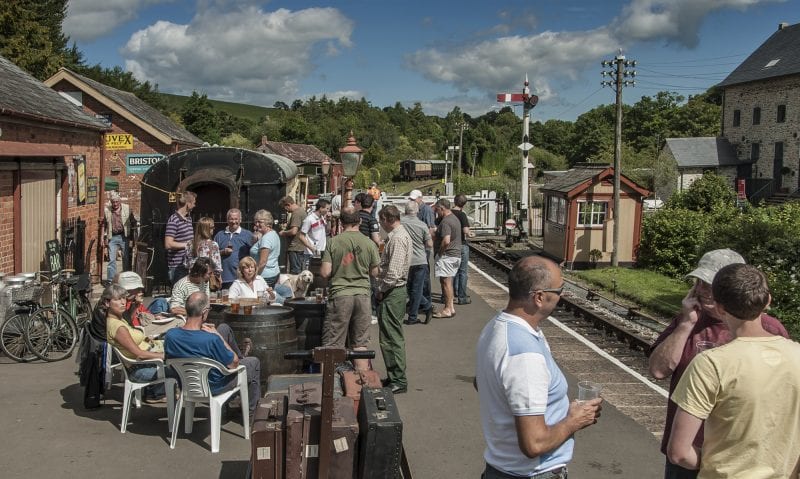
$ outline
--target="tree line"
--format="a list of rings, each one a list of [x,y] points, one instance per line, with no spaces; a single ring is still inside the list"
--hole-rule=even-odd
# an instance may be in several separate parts
[[[215,108],[203,92],[195,92],[181,105],[165,101],[156,84],[138,80],[118,66],[110,67],[89,63],[83,54],[61,30],[66,13],[67,0],[18,0],[0,5],[0,54],[43,81],[63,66],[109,86],[136,94],[139,98],[161,111],[210,144],[244,147],[253,147],[264,136],[273,141],[312,144],[334,159],[351,130],[364,150],[364,169],[371,179],[386,181],[397,175],[399,162],[408,159],[444,159],[447,146],[462,143],[463,150],[455,170],[482,178],[505,178],[510,181],[519,181],[522,121],[509,106],[474,117],[456,107],[443,117],[426,115],[420,102],[407,107],[399,102],[380,109],[364,99],[315,97],[275,103],[266,116],[256,121],[235,116]],[[656,158],[667,137],[715,136],[719,133],[721,96],[717,89],[711,88],[707,92],[687,98],[674,92],[664,91],[623,107],[622,172],[653,190],[655,176],[667,182],[666,174],[657,175]],[[560,120],[534,121],[530,133],[535,174],[541,175],[542,171],[564,169],[582,162],[609,163],[613,162],[615,111],[613,104],[597,106],[581,115],[574,121]]]

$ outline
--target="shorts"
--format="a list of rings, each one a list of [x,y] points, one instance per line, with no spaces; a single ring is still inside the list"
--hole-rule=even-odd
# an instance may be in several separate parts
[[[372,311],[370,294],[366,293],[352,296],[341,296],[328,299],[327,304],[325,321],[323,326],[322,341],[322,346],[347,347],[351,349],[368,347],[370,339],[369,333]]]
[[[436,278],[445,277],[454,277],[458,271],[461,261],[461,257],[455,257],[446,256],[437,258],[434,265],[434,273]]]

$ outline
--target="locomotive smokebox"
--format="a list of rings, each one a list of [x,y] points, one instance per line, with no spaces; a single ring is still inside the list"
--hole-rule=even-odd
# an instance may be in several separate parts
[[[238,207],[242,213],[242,227],[251,230],[253,214],[260,209],[270,211],[276,219],[280,216],[279,199],[295,191],[298,169],[294,162],[286,157],[274,154],[266,154],[246,149],[222,147],[206,147],[186,150],[167,156],[152,166],[141,179],[141,230],[139,240],[140,250],[144,245],[149,251],[147,274],[155,285],[168,284],[164,240],[165,226],[169,217],[175,210],[177,193],[191,191],[197,194],[196,206],[191,213],[193,223],[203,216],[212,217],[215,222],[215,232],[225,227],[227,210]]]

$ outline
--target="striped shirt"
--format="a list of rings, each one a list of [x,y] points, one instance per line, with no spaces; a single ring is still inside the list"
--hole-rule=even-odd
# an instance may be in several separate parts
[[[176,211],[170,216],[166,225],[165,233],[165,237],[172,237],[174,241],[184,243],[192,240],[194,234],[190,215],[185,217]],[[186,253],[185,249],[178,250],[166,249],[167,264],[169,268],[175,268],[182,265],[184,261]]]
[[[172,288],[172,294],[169,300],[169,305],[171,309],[176,307],[185,308],[186,301],[191,294],[198,291],[204,292],[207,296],[210,295],[209,282],[202,283],[198,285],[190,281],[189,276],[185,276],[178,281]]]

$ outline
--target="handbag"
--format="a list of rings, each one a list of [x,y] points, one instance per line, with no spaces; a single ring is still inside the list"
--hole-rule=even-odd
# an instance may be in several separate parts
[[[212,274],[209,280],[209,287],[210,291],[215,292],[220,290],[221,288],[221,280],[220,276],[216,273],[215,273],[213,274]]]

